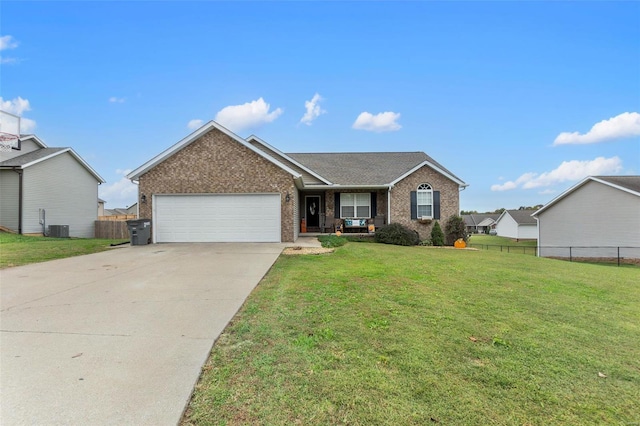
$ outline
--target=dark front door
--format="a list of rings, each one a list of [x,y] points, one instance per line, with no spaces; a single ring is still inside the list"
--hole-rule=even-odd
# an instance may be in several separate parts
[[[305,196],[306,220],[306,227],[320,227],[320,196]]]

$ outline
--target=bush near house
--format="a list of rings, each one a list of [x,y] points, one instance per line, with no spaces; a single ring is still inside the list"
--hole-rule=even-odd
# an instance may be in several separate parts
[[[431,245],[436,246],[443,246],[444,244],[444,234],[439,223],[439,222],[436,221],[431,231]]]
[[[407,246],[417,245],[419,242],[419,235],[414,231],[398,223],[391,223],[376,230],[375,241],[379,243]]]
[[[468,235],[464,221],[462,217],[456,215],[452,215],[447,221],[445,227],[445,237],[446,245],[450,246],[454,245],[455,241],[462,239],[466,242],[468,241]]]

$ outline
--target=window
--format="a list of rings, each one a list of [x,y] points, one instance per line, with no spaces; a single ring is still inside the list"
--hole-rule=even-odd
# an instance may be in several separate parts
[[[433,192],[432,188],[429,184],[423,183],[418,186],[417,191],[417,214],[418,218],[424,217],[425,218],[433,218]]]
[[[371,193],[340,193],[340,218],[371,218]]]

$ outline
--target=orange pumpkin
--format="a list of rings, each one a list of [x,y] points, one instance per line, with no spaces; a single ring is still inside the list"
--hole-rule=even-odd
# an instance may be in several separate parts
[[[466,245],[465,241],[461,238],[457,240],[456,240],[454,244],[454,247],[457,248],[465,248],[466,246]]]

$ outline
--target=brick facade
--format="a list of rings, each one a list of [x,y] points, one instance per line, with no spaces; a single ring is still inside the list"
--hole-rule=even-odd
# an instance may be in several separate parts
[[[139,196],[146,195],[146,203],[139,202],[141,218],[152,218],[152,195],[163,194],[279,193],[281,197],[281,241],[286,242],[294,242],[294,234],[293,230],[295,201],[286,202],[285,197],[288,192],[292,198],[296,192],[293,176],[215,128],[202,136],[154,167],[139,177]]]
[[[391,191],[391,223],[399,223],[418,232],[421,240],[427,239],[430,235],[433,224],[425,224],[421,223],[416,220],[411,220],[411,208],[410,195],[411,191],[416,191],[418,187],[421,183],[429,183],[434,191],[440,191],[440,202],[441,202],[439,222],[444,231],[444,225],[450,216],[459,214],[459,185],[441,174],[426,166],[425,166],[396,184]]]

